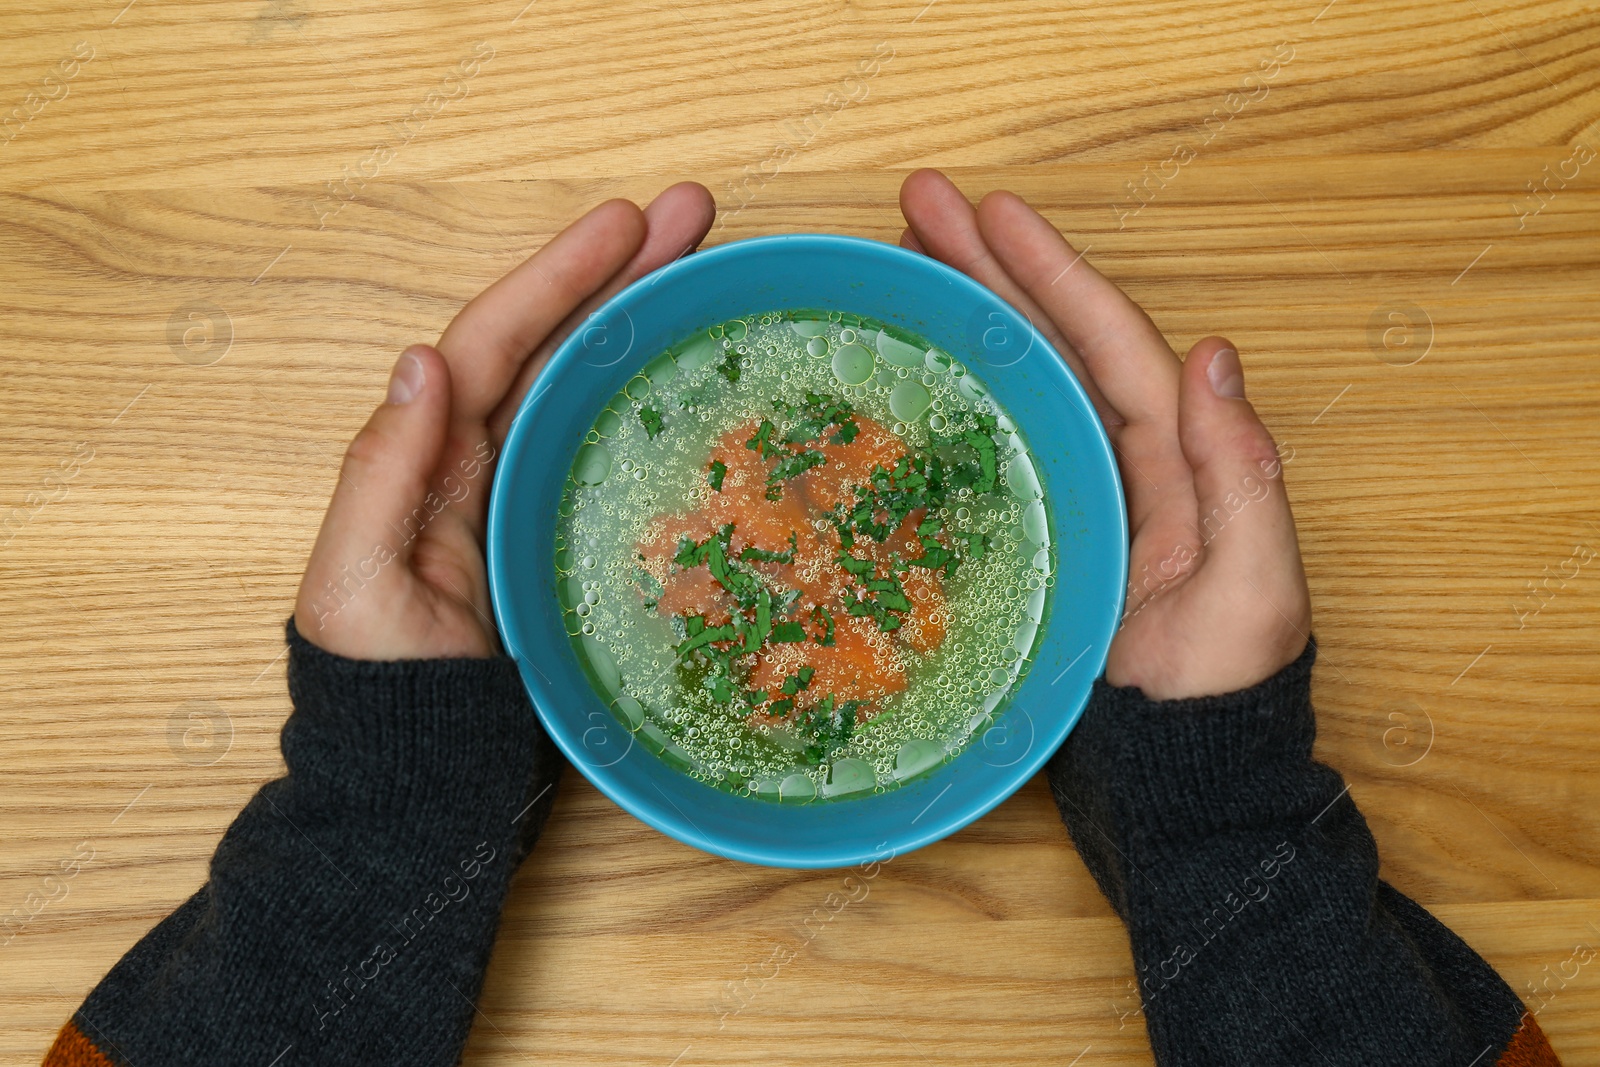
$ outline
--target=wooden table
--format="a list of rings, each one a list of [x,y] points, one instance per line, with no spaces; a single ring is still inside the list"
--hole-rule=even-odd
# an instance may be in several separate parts
[[[706,182],[724,206],[712,242],[796,229],[897,237],[897,182],[916,165],[941,165],[974,197],[1002,184],[1028,197],[1149,309],[1180,351],[1208,332],[1226,333],[1244,353],[1253,399],[1294,457],[1288,468],[1324,652],[1316,676],[1321,756],[1345,775],[1382,846],[1385,876],[1460,932],[1527,997],[1567,1065],[1600,1064],[1600,963],[1561,981],[1579,947],[1600,945],[1599,479],[1600,15],[1578,0],[1347,0],[1244,4],[879,0],[858,4],[445,0],[401,6],[294,0],[35,0],[0,11],[0,108],[18,107],[0,137],[0,518],[0,882],[0,912],[21,906],[63,858],[93,857],[0,951],[0,1061],[35,1064],[59,1025],[121,952],[200,885],[217,838],[254,790],[281,771],[276,735],[287,712],[281,627],[346,441],[381,396],[389,363],[408,341],[431,340],[463,301],[600,198],[643,197],[684,176]],[[648,830],[570,773],[545,838],[515,884],[467,1063],[1149,1063],[1124,933],[1084,871],[1039,781],[970,829],[888,866],[869,894],[803,945],[797,928],[842,876],[756,869],[705,856]],[[799,955],[726,1016],[731,991],[786,946]]]

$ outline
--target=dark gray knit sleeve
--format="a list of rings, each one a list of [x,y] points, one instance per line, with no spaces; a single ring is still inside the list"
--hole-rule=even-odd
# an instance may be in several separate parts
[[[1147,1031],[1161,1067],[1272,1065],[1490,1067],[1519,1027],[1524,1007],[1493,969],[1427,912],[1379,879],[1375,840],[1337,772],[1311,758],[1315,729],[1310,698],[1314,643],[1294,663],[1256,687],[1220,697],[1153,702],[1136,689],[1097,683],[1082,720],[1047,768],[1053,794],[1083,859],[1129,930]]]
[[[361,662],[326,653],[301,637],[289,623],[289,689],[294,707],[280,738],[288,774],[263,786],[226,831],[199,891],[135,945],[92,992],[73,1019],[76,1028],[112,1063],[163,1065],[454,1064],[466,1039],[508,884],[550,810],[563,761],[542,731],[510,659]]]

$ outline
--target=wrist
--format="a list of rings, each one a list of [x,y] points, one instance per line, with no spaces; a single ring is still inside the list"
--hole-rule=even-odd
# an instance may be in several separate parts
[[[1310,642],[1304,631],[1281,619],[1274,619],[1246,632],[1234,631],[1228,635],[1223,653],[1209,648],[1184,649],[1175,655],[1152,655],[1130,642],[1131,652],[1115,647],[1107,662],[1104,681],[1110,688],[1135,690],[1147,701],[1170,702],[1216,698],[1239,693],[1265,683],[1295,663],[1305,653]]]
[[[288,682],[294,712],[283,728],[282,749],[291,772],[338,809],[375,814],[460,813],[471,820],[487,809],[518,802],[535,764],[539,744],[548,747],[513,661],[506,657],[371,661],[349,658],[323,649],[302,636],[291,618],[286,628],[289,648]]]
[[[1164,838],[1199,835],[1280,816],[1306,782],[1315,730],[1310,697],[1311,674],[1317,648],[1310,640],[1295,659],[1258,684],[1220,695],[1174,699],[1153,699],[1141,689],[1097,681],[1084,716],[1048,769],[1057,792],[1126,826],[1143,828],[1143,835]]]

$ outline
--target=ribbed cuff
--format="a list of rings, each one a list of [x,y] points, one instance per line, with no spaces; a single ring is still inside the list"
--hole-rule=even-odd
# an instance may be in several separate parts
[[[1051,782],[1066,801],[1099,813],[1132,837],[1172,837],[1248,826],[1293,815],[1317,796],[1327,770],[1314,765],[1310,754],[1316,731],[1309,690],[1317,647],[1312,639],[1297,659],[1261,684],[1225,695],[1179,700],[1151,700],[1135,687],[1119,687],[1097,680],[1082,720],[1050,767]]]
[[[489,659],[453,658],[380,662],[355,660],[325,651],[299,635],[291,617],[286,626],[289,691],[295,710],[283,729],[282,748],[292,776],[323,793],[333,809],[420,818],[509,807],[520,802],[548,743],[512,659],[503,656]]]

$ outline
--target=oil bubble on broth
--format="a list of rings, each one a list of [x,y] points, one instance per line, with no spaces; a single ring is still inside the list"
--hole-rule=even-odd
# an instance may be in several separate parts
[[[641,742],[696,779],[746,796],[785,801],[854,797],[888,790],[951,759],[991,727],[1028,667],[1054,584],[1054,544],[1037,469],[1017,426],[964,365],[906,331],[838,311],[779,311],[733,319],[696,332],[646,364],[596,417],[576,455],[556,519],[556,589],[567,631],[596,691]]]

